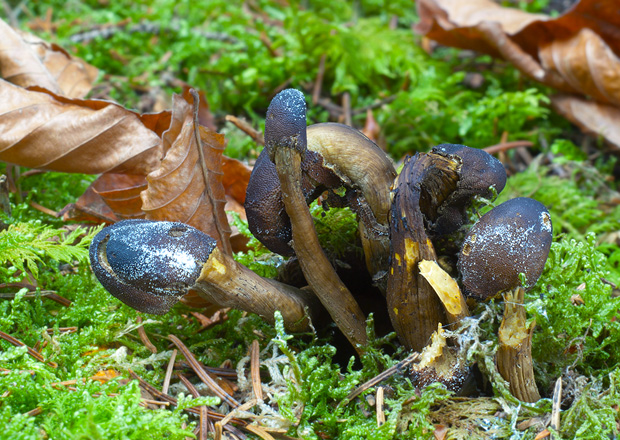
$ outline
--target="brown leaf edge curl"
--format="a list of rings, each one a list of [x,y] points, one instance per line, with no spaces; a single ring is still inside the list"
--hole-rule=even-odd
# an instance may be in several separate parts
[[[50,44],[31,34],[14,29],[0,18],[0,33],[3,37],[0,41],[0,77],[16,85],[23,87],[38,86],[71,98],[83,98],[90,91],[99,71],[81,59],[72,57],[69,53],[56,44]]]
[[[118,173],[145,175],[157,167],[161,156],[161,140],[158,135],[146,126],[137,114],[111,102],[96,100],[68,99],[38,87],[24,89],[0,79],[0,91],[2,98],[0,105],[0,160],[28,167],[63,172],[71,172],[91,174]]]

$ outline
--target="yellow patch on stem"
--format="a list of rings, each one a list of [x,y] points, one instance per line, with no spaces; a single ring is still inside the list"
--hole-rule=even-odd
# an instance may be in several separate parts
[[[462,300],[462,295],[456,281],[447,273],[434,261],[430,260],[423,260],[418,265],[420,273],[433,288],[444,305],[448,313],[452,315],[459,315],[463,313]]]

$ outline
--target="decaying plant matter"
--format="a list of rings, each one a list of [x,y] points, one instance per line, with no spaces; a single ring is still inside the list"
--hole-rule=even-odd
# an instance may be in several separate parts
[[[254,312],[272,323],[274,312],[280,311],[288,328],[293,331],[308,330],[310,321],[319,322],[327,313],[359,353],[366,343],[365,317],[353,294],[339,277],[320,246],[308,204],[320,195],[331,205],[349,206],[358,216],[367,269],[386,296],[389,317],[401,342],[407,349],[421,352],[420,361],[412,367],[411,377],[420,387],[437,380],[458,391],[470,372],[461,347],[444,337],[443,325],[457,325],[470,314],[458,282],[440,266],[433,242],[455,242],[453,235],[468,221],[467,209],[476,197],[491,198],[504,188],[507,174],[499,161],[482,151],[461,145],[443,144],[407,159],[398,178],[391,162],[374,143],[357,131],[339,124],[319,124],[306,128],[305,97],[297,90],[287,89],[276,95],[268,110],[265,131],[266,146],[253,171],[245,203],[251,229],[268,248],[285,255],[296,254],[308,286],[301,289],[259,277],[218,249],[211,237],[181,223],[138,220],[120,222],[101,231],[91,247],[92,267],[106,289],[130,306],[149,313],[165,313],[182,296],[192,290],[214,303]],[[466,236],[456,264],[464,294],[481,300],[505,293],[507,305],[501,331],[497,366],[518,398],[530,401],[537,399],[533,374],[522,369],[529,356],[532,326],[526,328],[522,297],[520,274],[525,274],[527,288],[534,284],[542,272],[551,241],[551,224],[548,212],[539,202],[522,197],[502,204],[481,217]]]

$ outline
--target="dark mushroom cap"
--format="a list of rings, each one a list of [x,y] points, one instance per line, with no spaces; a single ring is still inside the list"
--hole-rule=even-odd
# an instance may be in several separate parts
[[[533,286],[541,275],[549,252],[552,239],[552,225],[549,213],[543,204],[533,199],[520,197],[510,200],[496,207],[481,217],[467,235],[460,253],[457,266],[461,275],[464,291],[467,295],[482,299],[493,297],[499,293],[520,286],[519,274],[523,272],[527,281],[526,288]]]
[[[282,146],[296,149],[303,153],[305,152],[307,146],[306,131],[306,103],[303,93],[295,89],[285,89],[276,95],[272,100],[268,108],[265,123],[265,145],[271,157],[274,144]]]
[[[431,152],[443,156],[456,159],[460,162],[459,179],[456,189],[438,210],[438,216],[431,226],[431,232],[440,235],[452,233],[461,227],[466,221],[466,211],[475,196],[489,198],[493,196],[492,187],[498,195],[504,189],[507,178],[505,168],[499,160],[482,150],[457,144],[441,144],[434,147]]]
[[[105,228],[94,237],[90,247],[90,258],[93,271],[103,286],[114,296],[138,311],[155,314],[164,314],[185,294],[199,276],[203,265],[207,260],[216,243],[211,237],[192,227],[178,222],[160,222],[145,220],[125,220]]]

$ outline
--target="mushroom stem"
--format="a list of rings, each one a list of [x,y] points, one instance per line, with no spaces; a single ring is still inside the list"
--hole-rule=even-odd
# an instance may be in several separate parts
[[[410,372],[411,379],[417,387],[422,388],[431,383],[435,382],[439,382],[445,385],[447,389],[456,392],[462,388],[469,373],[469,369],[466,364],[466,360],[465,351],[459,347],[449,346],[446,338],[444,329],[439,323],[437,330],[432,334],[430,343],[425,346],[421,353],[419,362],[413,365]]]
[[[310,292],[258,276],[253,272],[216,248],[211,253],[202,268],[200,275],[192,289],[197,290],[201,296],[224,307],[232,307],[256,313],[270,323],[274,323],[274,311],[279,310],[282,314],[287,329],[296,332],[308,330],[310,318],[318,318],[321,307]]]
[[[359,306],[349,291],[340,279],[320,246],[313,221],[300,186],[301,178],[301,154],[295,149],[285,146],[275,146],[274,151],[274,161],[281,185],[283,199],[286,210],[291,220],[293,243],[294,248],[304,275],[309,285],[327,310],[338,327],[344,334],[353,346],[359,351],[366,345],[365,317]]]
[[[525,290],[519,287],[504,294],[505,308],[503,319],[499,331],[499,346],[496,360],[498,369],[503,378],[508,381],[511,393],[521,401],[530,402],[537,402],[540,398],[534,376],[531,352],[532,335],[535,325],[534,321],[527,327],[525,307],[523,306]]]
[[[431,153],[423,154],[419,153],[406,162],[394,184],[390,226],[390,233],[392,244],[391,264],[386,297],[391,321],[401,342],[407,347],[420,352],[428,343],[431,336],[439,324],[447,322],[445,310],[437,294],[425,278],[420,274],[418,264],[422,260],[436,260],[436,253],[425,229],[424,221],[425,213],[436,210],[456,187],[458,178],[458,161]]]

